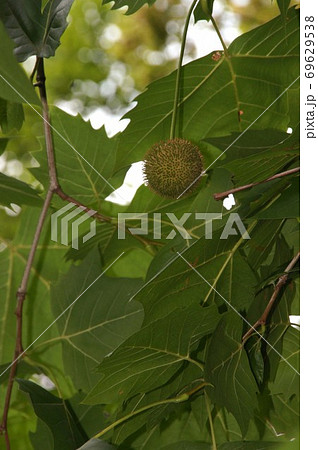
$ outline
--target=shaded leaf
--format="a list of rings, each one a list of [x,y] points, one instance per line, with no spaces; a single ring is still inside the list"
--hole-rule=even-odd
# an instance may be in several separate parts
[[[242,431],[243,435],[246,434],[249,422],[253,416],[257,405],[257,399],[256,395],[258,388],[250,369],[247,356],[241,342],[242,334],[242,319],[236,314],[232,312],[225,316],[211,337],[210,344],[207,353],[207,357],[205,371],[205,379],[214,386],[209,389],[209,393],[212,402],[222,407],[226,407],[228,411],[232,413],[238,422]]]
[[[227,136],[213,137],[208,137],[203,140],[217,147],[222,151],[226,151],[229,146],[231,150],[226,154],[226,162],[222,165],[226,165],[228,160],[235,160],[239,158],[251,156],[257,157],[258,154],[287,140],[289,136],[287,133],[269,128],[264,130],[253,129],[249,129],[243,134],[239,132],[233,132]],[[232,168],[230,164],[227,165]]]
[[[266,259],[274,246],[278,235],[279,234],[284,223],[283,220],[268,221],[264,220],[259,220],[253,232],[253,239],[249,240],[246,245],[245,248],[247,252],[247,260],[251,267],[253,267],[256,271],[262,264],[266,264]]]
[[[47,58],[54,55],[56,49],[60,43],[60,38],[64,31],[67,25],[66,18],[74,0],[49,0],[42,13],[41,6],[41,2],[37,0],[0,0],[0,18],[5,24],[8,34],[15,43],[15,54],[20,62],[24,61],[29,57],[33,55]]]
[[[195,22],[197,22],[201,20],[205,20],[209,21],[212,14],[214,0],[200,0],[196,7],[194,11],[194,16]]]
[[[55,396],[31,381],[18,379],[20,389],[29,395],[37,416],[46,423],[49,428],[54,440],[54,450],[66,450],[75,449],[87,440],[84,430],[82,428],[69,403],[62,399]]]
[[[273,202],[268,208],[255,215],[261,219],[271,219],[296,218],[300,216],[300,196],[299,177],[296,173],[295,176],[290,176],[290,186],[282,192],[282,193],[275,202]]]
[[[282,359],[280,360],[274,383],[271,386],[271,394],[282,394],[286,401],[294,394],[299,397],[300,381],[300,376],[291,368],[295,368],[299,373],[300,369],[300,331],[290,326],[284,335],[283,342],[282,355],[286,361]],[[286,363],[287,360],[292,367]]]

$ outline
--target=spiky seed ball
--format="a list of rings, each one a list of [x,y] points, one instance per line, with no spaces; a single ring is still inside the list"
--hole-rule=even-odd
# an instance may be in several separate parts
[[[147,152],[145,156],[144,169],[144,175],[145,181],[149,188],[158,194],[163,197],[174,198],[187,195],[195,189],[200,181],[200,176],[203,170],[203,158],[197,146],[187,140],[179,138],[163,141],[153,145]]]

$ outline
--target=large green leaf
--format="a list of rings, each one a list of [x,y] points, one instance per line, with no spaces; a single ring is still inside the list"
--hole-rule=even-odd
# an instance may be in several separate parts
[[[1,54],[0,73],[0,86],[1,98],[5,99],[12,102],[21,103],[27,102],[39,105],[39,100],[35,93],[34,89],[21,67],[20,67],[13,54],[13,44],[6,33],[3,24],[0,19],[0,50]]]
[[[100,208],[103,201],[108,194],[113,191],[113,187],[109,183],[108,179],[112,171],[114,162],[116,141],[108,139],[104,129],[94,130],[89,122],[85,122],[79,115],[75,117],[66,113],[55,107],[52,112],[53,138],[54,138],[57,170],[60,182],[63,189],[70,195],[87,205],[95,205]],[[46,186],[48,182],[46,155],[44,151],[45,145],[42,139],[42,150],[34,153],[35,158],[39,161],[41,167],[32,169],[32,173]]]
[[[143,5],[148,4],[149,6],[153,4],[156,0],[103,0],[103,4],[106,4],[111,2],[112,1],[114,3],[112,7],[112,9],[116,9],[127,6],[128,7],[126,15],[127,14],[132,14],[142,7]]]
[[[272,128],[286,132],[288,126],[292,126],[290,116],[289,93],[284,94],[276,101],[283,91],[296,80],[299,74],[298,59],[299,29],[297,12],[293,8],[289,13],[289,19],[286,25],[288,40],[280,17],[236,39],[229,48],[231,55],[230,62],[225,58],[213,62],[210,55],[190,63],[183,68],[183,82],[182,99],[179,106],[178,134],[194,141],[198,141],[207,137],[216,136],[242,131],[258,118],[256,128]],[[155,82],[149,86],[148,90],[137,98],[138,104],[127,116],[132,121],[120,137],[116,168],[118,169],[132,162],[141,160],[149,147],[156,142],[168,138],[172,114],[176,72]],[[295,90],[297,86],[296,82],[291,88]],[[238,112],[242,115],[238,121]],[[269,107],[269,111],[263,112]]]
[[[209,304],[214,301],[219,305],[231,304],[234,308],[242,310],[248,306],[254,297],[254,288],[256,284],[256,279],[252,269],[248,265],[241,254],[237,250],[244,241],[237,236],[230,236],[226,239],[220,239],[222,230],[213,233],[213,239],[209,240],[202,237],[182,253],[182,257],[177,255],[173,243],[171,248],[163,249],[164,259],[160,253],[154,259],[150,267],[145,287],[134,297],[143,304],[145,311],[145,320],[150,321],[155,317],[159,317],[178,307],[193,304]],[[225,303],[222,297],[226,299]]]
[[[41,6],[41,2],[37,0],[0,0],[0,18],[4,23],[10,37],[15,43],[15,53],[19,61],[23,61],[33,55],[47,58],[54,55],[56,49],[60,43],[60,38],[64,31],[67,25],[66,17],[74,0],[49,0],[42,13]]]
[[[143,318],[143,313],[141,305],[135,301],[128,302],[141,284],[140,280],[122,278],[118,279],[104,276],[94,282],[102,272],[98,251],[92,251],[80,266],[75,266],[53,286],[51,299],[54,316],[57,317],[68,308],[67,312],[57,321],[59,335],[54,339],[63,344],[63,357],[65,371],[71,376],[76,387],[88,391],[100,378],[94,369],[104,356],[111,353],[128,337],[139,329]],[[40,342],[42,347],[48,345],[50,341]]]
[[[252,418],[258,405],[256,393],[259,391],[250,369],[248,359],[241,341],[242,335],[242,319],[237,315],[232,312],[225,316],[211,337],[210,344],[208,349],[205,373],[205,378],[214,386],[209,390],[212,402],[222,407],[226,407],[228,411],[234,415],[239,424],[242,431],[243,435],[246,433],[250,419]]]
[[[191,352],[197,345],[200,338],[212,332],[218,322],[219,318],[216,307],[203,308],[197,305],[190,305],[188,308],[174,310],[166,316],[147,325],[126,341],[110,356],[105,358],[99,367],[99,372],[105,376],[92,390],[84,402],[93,404],[102,402],[106,403],[121,402],[135,394],[147,392],[167,382],[180,368],[186,362],[200,366],[198,362],[191,358]]]
[[[5,206],[10,206],[11,202],[20,205],[24,204],[32,206],[41,206],[43,201],[35,190],[25,183],[15,178],[7,176],[7,175],[0,173],[0,203]]]

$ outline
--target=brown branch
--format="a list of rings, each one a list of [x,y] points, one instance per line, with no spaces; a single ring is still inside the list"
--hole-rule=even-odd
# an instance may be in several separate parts
[[[58,186],[57,176],[52,135],[50,125],[49,111],[45,85],[45,76],[44,71],[43,58],[37,58],[36,64],[37,80],[36,84],[39,88],[40,96],[42,104],[42,111],[44,123],[44,128],[50,184],[45,199],[38,221],[32,244],[30,250],[20,286],[17,291],[16,322],[16,340],[14,354],[10,369],[9,378],[6,394],[2,420],[0,427],[0,434],[5,433],[6,446],[7,450],[10,450],[10,443],[7,426],[10,403],[12,394],[13,384],[17,369],[18,361],[23,355],[22,335],[23,313],[23,307],[26,295],[29,278],[39,240],[47,213],[55,190]]]
[[[274,175],[264,180],[258,182],[252,183],[239,187],[228,190],[221,193],[215,193],[214,195],[214,199],[218,201],[222,200],[231,194],[232,194],[245,190],[249,189],[260,184],[264,183],[283,177],[296,173],[300,171],[300,167],[297,167]]]
[[[10,449],[10,445],[7,427],[7,421],[14,380],[16,373],[18,361],[23,354],[22,339],[22,320],[23,306],[27,291],[27,286],[35,254],[45,219],[54,192],[50,189],[47,193],[40,215],[35,233],[28,257],[22,280],[19,288],[17,292],[17,305],[15,313],[16,317],[16,341],[14,355],[10,370],[9,379],[6,395],[2,420],[0,427],[0,432],[5,434],[6,442],[6,446],[8,450]]]
[[[88,207],[74,198],[70,196],[63,191],[59,185],[58,186],[54,191],[60,198],[68,202],[73,203],[83,209],[83,212],[87,212],[92,211],[91,208]],[[112,218],[107,216],[105,216],[97,211],[95,213],[90,216],[95,218],[101,222],[112,222]]]
[[[274,289],[274,291],[262,315],[254,324],[244,335],[241,342],[245,342],[253,333],[259,327],[266,324],[268,316],[272,309],[274,305],[278,295],[283,287],[286,283],[288,278],[289,273],[294,267],[298,261],[300,257],[299,251],[297,254],[288,265],[285,270],[283,275],[279,278]]]

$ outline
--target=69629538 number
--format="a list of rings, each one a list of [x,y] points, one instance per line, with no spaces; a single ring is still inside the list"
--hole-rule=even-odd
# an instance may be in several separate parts
[[[314,16],[305,16],[305,42],[304,40],[305,48],[305,78],[314,78],[314,74],[315,66],[314,67],[315,56],[314,49],[315,51],[314,33],[315,29],[314,24]]]

